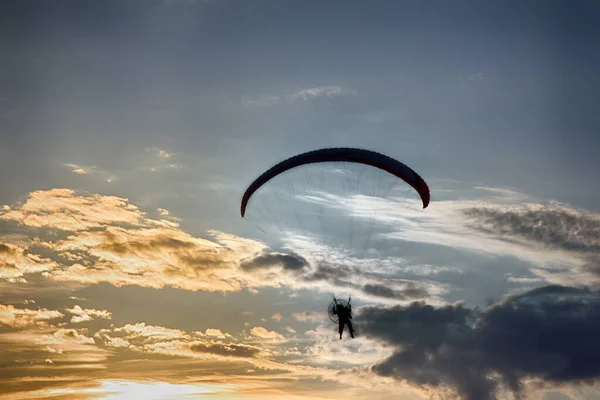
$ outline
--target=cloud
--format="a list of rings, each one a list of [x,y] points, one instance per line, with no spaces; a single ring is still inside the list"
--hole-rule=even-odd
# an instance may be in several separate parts
[[[108,329],[103,329],[94,334],[96,338],[107,346],[114,348],[126,348],[131,351],[152,354],[157,354],[181,357],[198,358],[228,359],[232,358],[260,358],[269,354],[268,350],[258,346],[238,342],[231,334],[223,332],[217,329],[207,329],[205,333],[197,332],[193,335],[181,330],[142,323],[128,324],[121,327],[112,327]],[[266,338],[271,338],[266,330]]]
[[[425,210],[419,210],[416,206],[418,201],[399,198],[380,198],[368,196],[352,196],[348,198],[330,196],[332,205],[356,219],[371,220],[391,227],[387,232],[378,233],[379,239],[392,243],[398,241],[415,242],[452,247],[485,256],[516,257],[532,265],[531,272],[546,282],[561,284],[596,284],[598,280],[600,253],[599,227],[600,215],[580,210],[555,202],[543,203],[531,202],[531,198],[510,189],[477,187],[475,188],[494,194],[481,200],[465,200],[457,201],[443,200],[434,202]],[[312,261],[304,252],[303,256]],[[526,198],[528,202],[519,204]],[[371,211],[377,209],[376,214]]]
[[[468,219],[466,225],[475,230],[515,246],[534,248],[541,253],[552,254],[559,254],[568,260],[554,263],[553,268],[538,268],[533,270],[536,275],[550,282],[558,283],[596,285],[600,284],[600,215],[575,209],[554,203],[549,205],[532,204],[505,207],[491,206],[467,207],[462,211]]]
[[[126,198],[99,195],[83,196],[70,189],[52,189],[32,192],[25,203],[16,207],[12,207],[0,215],[0,219],[14,221],[24,226],[32,228],[51,228],[69,232],[82,231],[97,228],[102,228],[108,225],[122,225],[126,224],[133,227],[152,226],[165,226],[164,222],[144,219],[145,215],[136,206],[129,204]]]
[[[531,205],[527,206],[514,206],[506,209],[495,207],[476,207],[468,208],[463,211],[467,217],[472,218],[476,223],[472,225],[480,231],[503,237],[518,237],[545,245],[549,247],[572,251],[591,253],[600,253],[600,216],[557,205],[552,206]]]
[[[162,149],[154,148],[147,148],[146,151],[153,154],[156,158],[167,160],[172,158],[177,153],[172,153]]]
[[[490,195],[484,197],[483,199],[493,199],[493,201],[501,203],[507,203],[512,204],[520,202],[527,202],[536,201],[533,197],[520,192],[515,189],[511,188],[502,188],[479,186],[475,186],[473,189],[486,192]]]
[[[305,252],[312,262],[294,253],[295,249],[289,254],[273,253],[259,254],[252,258],[244,260],[241,265],[243,269],[259,273],[266,278],[276,278],[289,285],[298,288],[307,288],[325,291],[330,291],[334,288],[350,288],[358,290],[356,296],[370,299],[403,301],[427,298],[440,292],[440,287],[433,284],[423,283],[412,281],[377,277],[369,275],[369,268],[351,268],[350,265],[357,261],[350,256],[336,255],[336,250],[332,248],[322,250],[334,264],[322,261],[309,252]],[[373,259],[374,264],[379,261]],[[296,249],[302,252],[302,248]],[[364,259],[359,262],[364,263]]]
[[[332,265],[321,263],[323,264],[317,264],[313,270],[303,278],[307,281],[327,281],[331,282],[336,285],[343,286],[349,286],[351,273],[350,268],[342,265]]]
[[[25,275],[29,274],[45,272],[55,268],[59,265],[50,259],[42,257],[41,256],[27,251],[26,247],[13,244],[0,242],[0,278],[10,282],[26,282]]]
[[[414,281],[394,279],[377,279],[365,277],[358,273],[352,272],[341,266],[318,265],[314,272],[302,278],[308,281],[322,281],[331,283],[332,286],[355,288],[360,290],[364,296],[382,299],[409,300],[427,298],[431,296],[427,284]],[[356,283],[365,282],[369,282],[361,285]]]
[[[81,344],[95,344],[94,339],[83,334],[74,329],[64,329],[59,329],[51,335],[46,335],[44,340],[42,342],[45,344],[58,344],[66,342]]]
[[[94,175],[100,177],[105,181],[110,183],[116,179],[114,175],[106,171],[99,169],[95,166],[90,166],[78,164],[69,163],[65,163],[64,166],[70,168],[73,173],[80,175]]]
[[[246,358],[247,357],[255,357],[261,352],[260,348],[248,345],[216,343],[198,343],[191,346],[191,350],[194,352],[203,353],[207,353],[216,355],[238,357]]]
[[[323,97],[332,97],[340,95],[345,93],[344,89],[338,86],[323,86],[302,90],[288,95],[289,98],[296,99],[308,100],[312,98]]]
[[[287,242],[286,253],[273,252],[263,243],[215,231],[209,232],[213,240],[195,237],[180,229],[179,223],[171,218],[167,210],[159,210],[159,218],[152,218],[125,198],[99,195],[83,195],[67,188],[32,192],[24,203],[5,207],[0,212],[0,220],[19,223],[33,238],[23,245],[6,244],[0,248],[13,262],[0,264],[0,277],[13,281],[25,282],[27,274],[42,274],[45,279],[61,282],[89,285],[106,282],[118,287],[132,285],[158,289],[169,286],[186,290],[230,292],[245,289],[256,290],[262,287],[286,287],[327,291],[337,288],[353,288],[358,291],[357,296],[384,301],[414,299],[438,295],[444,289],[438,284],[427,282],[416,284],[409,281],[383,279],[380,274],[397,267],[396,260],[358,259],[329,247],[320,248],[308,238],[295,237]]]
[[[454,388],[463,399],[493,399],[501,384],[518,394],[524,390],[527,381],[536,380],[557,384],[572,382],[582,383],[600,377],[600,366],[596,361],[600,355],[597,339],[600,332],[600,292],[587,289],[558,286],[547,286],[512,296],[483,310],[469,309],[461,305],[449,305],[435,307],[422,303],[386,308],[364,307],[355,319],[358,331],[396,349],[391,356],[373,366],[373,371],[382,376],[388,376],[433,389]]]
[[[391,349],[383,345],[381,341],[371,339],[361,335],[356,336],[353,340],[339,340],[338,336],[331,331],[335,330],[327,326],[320,326],[315,329],[307,331],[306,335],[311,339],[311,343],[303,349],[304,362],[311,364],[324,365],[334,367],[338,367],[342,365],[346,368],[350,366],[355,367],[363,366],[367,367],[372,365],[378,361],[387,357],[392,353]],[[345,335],[349,335],[346,329]]]
[[[356,375],[337,376],[333,370],[297,364],[304,361],[306,355],[301,347],[281,345],[286,342],[282,335],[262,327],[257,327],[236,337],[218,329],[210,328],[203,332],[189,333],[179,329],[143,323],[133,323],[101,329],[94,334],[87,329],[72,329],[23,322],[32,318],[33,313],[22,313],[15,317],[24,320],[18,324],[10,323],[22,331],[0,333],[0,361],[11,371],[10,375],[3,375],[0,393],[4,396],[27,394],[39,398],[44,392],[40,389],[67,388],[74,394],[84,393],[77,388],[96,384],[99,377],[125,379],[165,379],[169,381],[184,382],[190,375],[202,371],[210,372],[207,382],[213,380],[232,385],[248,383],[253,387],[257,384],[264,388],[271,387],[274,380],[285,385],[296,385],[298,380],[320,378],[334,384],[341,381],[347,388],[378,388],[385,391],[390,391],[389,382],[368,373],[358,381]],[[235,375],[246,376],[249,365],[255,376],[249,381]],[[34,385],[29,377],[25,384],[22,377],[36,376]],[[62,314],[56,311],[52,317],[60,318]],[[290,364],[277,359],[296,360]],[[40,314],[37,319],[46,320]]]
[[[64,315],[58,311],[54,310],[42,309],[33,310],[16,308],[11,305],[4,305],[0,304],[0,324],[6,326],[13,328],[22,329],[30,327],[36,327],[40,328],[47,327],[50,321],[62,318]]]
[[[284,340],[284,337],[280,334],[276,332],[267,330],[266,328],[259,326],[257,327],[253,327],[249,333],[253,336],[261,339]]]
[[[149,159],[145,160],[144,166],[141,167],[142,170],[153,172],[157,172],[167,170],[178,170],[184,168],[184,165],[172,161],[179,154],[175,153],[169,152],[165,150],[156,148],[146,148],[146,152],[151,154]]]
[[[183,339],[190,339],[190,335],[181,330],[146,324],[147,323],[138,323],[134,324],[127,324],[121,327],[112,328],[114,333],[121,333],[127,338],[131,340],[140,340],[146,342],[152,342],[168,340]]]
[[[75,164],[63,164],[66,166],[71,168],[73,173],[85,175],[83,174],[88,174],[93,167],[80,166]]]
[[[72,309],[66,309],[66,311],[73,315],[70,321],[72,323],[77,323],[90,321],[94,319],[94,318],[111,319],[112,314],[108,311],[104,310],[88,309],[82,309],[79,305],[75,305]]]
[[[208,328],[204,333],[206,336],[219,338],[220,339],[224,339],[227,337],[220,329]]]
[[[277,313],[273,315],[272,314],[271,319],[278,321],[278,322],[282,320],[283,317],[282,317],[281,313]]]
[[[243,101],[244,106],[250,108],[265,108],[283,104],[290,105],[312,101],[333,99],[340,96],[355,95],[356,91],[333,85],[326,85],[302,90],[292,93],[280,95],[265,95],[261,97],[257,97],[252,99],[247,99]]]
[[[408,299],[423,298],[427,297],[428,293],[426,289],[414,282],[407,282],[407,287],[400,290],[381,284],[367,284],[363,286],[363,291],[374,296],[402,300]]]
[[[14,390],[15,380],[11,377],[18,376],[29,376],[33,373],[41,377],[45,375],[45,368],[47,364],[52,364],[51,374],[65,377],[77,371],[84,373],[94,369],[99,370],[106,368],[104,363],[112,353],[95,345],[94,339],[86,335],[84,331],[48,326],[31,329],[20,324],[21,331],[0,333],[0,360],[2,364],[10,367],[12,372],[10,376],[3,377],[3,381],[8,384],[1,392]],[[71,376],[71,380],[76,381],[80,379]],[[47,383],[43,386],[49,386],[53,383]]]
[[[308,264],[306,260],[300,256],[292,254],[270,253],[266,254],[261,254],[251,259],[241,261],[241,267],[246,270],[251,271],[257,269],[268,269],[276,267],[280,267],[286,271],[300,271],[308,267]]]
[[[3,208],[0,212],[0,220],[16,222],[29,231],[31,236],[37,235],[24,245],[0,244],[0,250],[4,255],[0,264],[0,277],[10,281],[24,282],[27,274],[43,273],[50,280],[88,284],[107,282],[116,286],[133,285],[155,288],[169,286],[190,290],[220,291],[226,292],[287,284],[292,280],[266,279],[251,271],[240,268],[240,262],[251,259],[256,254],[263,254],[254,260],[255,267],[278,262],[289,268],[296,268],[295,257],[279,254],[269,255],[262,243],[215,231],[209,232],[215,240],[197,238],[181,230],[178,223],[169,219],[153,219],[123,198],[98,195],[81,195],[67,188],[33,192],[23,204]],[[43,257],[37,252],[42,252],[51,258]]]

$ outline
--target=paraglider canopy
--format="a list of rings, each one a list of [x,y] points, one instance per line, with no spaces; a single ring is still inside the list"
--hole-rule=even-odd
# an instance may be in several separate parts
[[[257,190],[267,182],[278,175],[293,168],[308,164],[327,162],[345,162],[358,163],[372,166],[385,171],[403,180],[415,189],[421,198],[424,209],[428,206],[430,199],[430,192],[427,183],[413,170],[399,161],[380,153],[368,150],[352,148],[326,148],[297,155],[287,159],[270,168],[257,178],[247,189],[242,197],[240,215],[244,217],[249,199]]]

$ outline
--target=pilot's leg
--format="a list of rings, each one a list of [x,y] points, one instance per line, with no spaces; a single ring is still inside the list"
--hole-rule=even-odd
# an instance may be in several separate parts
[[[354,330],[352,324],[350,320],[347,321],[347,322],[350,334],[353,339],[354,337]]]

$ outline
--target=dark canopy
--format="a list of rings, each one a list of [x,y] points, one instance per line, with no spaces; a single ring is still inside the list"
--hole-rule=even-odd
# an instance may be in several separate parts
[[[327,148],[300,154],[287,159],[279,163],[266,171],[255,180],[247,189],[243,196],[241,203],[241,216],[244,217],[247,205],[250,198],[260,187],[271,179],[280,174],[295,167],[308,164],[324,162],[350,162],[359,163],[372,166],[385,171],[403,180],[415,189],[420,196],[423,204],[423,209],[428,206],[430,199],[430,194],[428,185],[416,172],[404,164],[388,156],[372,151],[362,149],[350,148]]]

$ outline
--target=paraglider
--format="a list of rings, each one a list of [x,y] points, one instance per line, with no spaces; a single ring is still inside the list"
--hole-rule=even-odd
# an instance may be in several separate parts
[[[350,296],[347,302],[337,300],[334,296],[333,301],[333,307],[330,307],[331,312],[330,317],[331,320],[331,315],[337,316],[338,329],[340,340],[342,339],[342,336],[345,325],[347,325],[350,334],[353,339],[354,337],[354,330],[351,322],[352,316],[351,303],[351,298]]]
[[[412,206],[426,208],[430,202],[430,193],[428,185],[418,173],[400,161],[375,151],[355,148],[325,148],[299,154],[284,160],[266,170],[247,187],[241,199],[240,212],[243,219],[251,208],[256,211],[258,225],[270,222],[270,227],[277,227],[280,231],[267,237],[269,241],[285,240],[290,232],[297,237],[308,237],[312,240],[337,240],[333,246],[329,244],[323,249],[340,247],[343,234],[348,236],[347,249],[353,250],[358,240],[360,249],[354,255],[360,258],[368,249],[371,254],[378,249],[369,246],[371,236],[378,235],[378,244],[387,237],[380,230],[382,224],[387,228],[393,226],[397,229],[400,225],[409,226],[411,218],[407,215],[391,221],[384,218],[376,219],[381,207],[402,208],[408,209]],[[354,330],[351,322],[352,313],[349,297],[348,302],[334,298],[328,309],[329,318],[338,325],[341,340],[344,328],[348,326],[351,337],[354,338]],[[419,196],[416,200],[404,200],[399,197],[399,192],[406,189]],[[263,188],[268,194],[250,208],[249,203]],[[319,169],[307,170],[317,174],[310,175],[305,172],[310,165],[325,165]],[[407,187],[392,191],[398,182],[405,182]],[[344,286],[353,287],[351,275]],[[413,212],[410,217],[416,218],[419,213]],[[352,171],[352,165],[357,166],[358,171]],[[297,175],[289,174],[297,170],[301,170]],[[290,228],[293,223],[298,225],[297,229]],[[332,223],[327,226],[327,220],[330,216]],[[372,212],[364,211],[370,205]],[[321,236],[314,232],[320,228]],[[259,230],[267,234],[262,227],[258,226]],[[362,223],[364,230],[357,227]],[[269,190],[264,188],[272,184]],[[332,213],[326,212],[327,207]],[[324,233],[326,227],[330,230]]]

